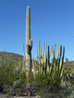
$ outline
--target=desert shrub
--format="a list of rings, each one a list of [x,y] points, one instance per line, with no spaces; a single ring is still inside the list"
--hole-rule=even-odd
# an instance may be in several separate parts
[[[70,98],[71,95],[72,97],[71,98],[73,97],[74,91],[74,87],[71,87],[71,83],[65,81],[61,82],[61,76],[60,79],[58,75],[57,77],[55,73],[53,76],[52,78],[52,75],[48,73],[47,76],[43,75],[43,76],[39,74],[37,76],[37,81],[36,79],[37,83],[37,87],[36,85],[37,89],[37,91],[38,95],[42,98],[68,98],[66,97]],[[49,79],[46,78],[49,77]],[[54,72],[56,73],[58,72]]]
[[[23,69],[18,69],[18,64],[17,67],[18,70],[16,70],[16,66],[17,62],[14,60],[9,58],[5,59],[7,58],[3,58],[1,59],[0,60],[1,64],[0,69],[0,88],[1,86],[0,92],[8,93],[9,91],[9,94],[14,95],[15,93],[18,94],[19,93],[20,94],[23,90],[25,88],[26,82],[26,78],[24,70],[22,73],[21,70]],[[19,81],[20,80],[19,84],[17,81]],[[16,85],[14,85],[15,82]]]
[[[36,85],[36,87],[38,90],[43,88],[47,88],[47,89],[52,91],[57,89],[60,88],[61,78],[59,75],[55,75],[59,73],[58,72],[57,70],[53,75],[50,73],[46,73],[46,75],[44,74],[39,74],[41,73],[36,74],[35,79],[37,87]]]
[[[63,75],[63,80],[66,81],[71,82],[69,83],[74,84],[74,73],[71,74],[73,74],[73,78],[71,80],[70,75],[68,80],[67,78],[67,74],[71,75],[70,74],[69,72],[65,72]]]
[[[7,95],[11,96],[15,96],[14,95],[18,96],[23,95],[23,94],[26,90],[26,83],[25,72],[21,72],[23,73],[20,73],[19,79],[15,81],[14,82],[12,87],[12,91],[7,93],[9,94]]]
[[[54,97],[58,98],[57,97],[60,96],[59,91],[60,87],[61,88],[60,84],[61,82],[61,78],[58,73],[58,71],[55,71],[53,75],[50,73],[46,73],[46,75],[44,74],[39,74],[41,73],[36,74],[36,79],[35,77],[36,85],[36,91],[38,95],[42,98],[56,98]],[[59,98],[60,98],[60,97],[59,97]]]
[[[8,85],[12,86],[13,84],[14,79],[15,80],[14,74],[14,70],[13,63],[10,63],[9,66],[6,66],[7,64],[3,62],[2,61],[2,65],[0,67],[0,87],[1,85],[4,89],[5,84],[6,85],[10,86]]]
[[[72,96],[74,94],[72,94],[74,90],[72,86],[71,88],[71,83],[67,81],[63,81],[61,84],[60,95],[61,93],[62,98],[74,98],[69,96]]]

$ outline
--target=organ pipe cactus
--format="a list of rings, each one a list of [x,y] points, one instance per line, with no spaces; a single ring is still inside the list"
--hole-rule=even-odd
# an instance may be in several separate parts
[[[37,60],[38,58],[38,48],[37,50]]]
[[[49,51],[49,47],[48,45],[47,52],[47,72],[49,72],[50,64],[50,60]]]
[[[52,56],[52,67],[54,71],[56,67],[55,63],[55,59],[56,51],[56,45],[53,45],[53,49]]]
[[[61,66],[61,70],[60,75],[62,76],[64,71],[63,67],[64,57],[65,51],[65,47],[63,47],[63,53]]]
[[[37,72],[36,67],[36,60],[35,58],[35,63],[34,70],[35,76]]]
[[[39,67],[39,71],[37,72],[41,72],[41,64],[42,54],[41,56],[42,52],[41,54],[42,50],[42,46],[40,44],[40,39],[39,41],[39,54],[38,59]]]
[[[39,41],[39,48],[38,59],[38,64],[40,65],[40,39]],[[40,67],[39,65],[38,68],[38,72],[40,72]]]
[[[40,39],[39,42],[39,52],[37,48],[37,53],[38,65],[39,65],[38,68],[38,72],[42,73],[43,65],[43,60],[42,49],[42,45],[40,45]]]
[[[45,45],[45,50],[44,61],[44,66],[45,72],[46,74],[47,66],[47,42]]]
[[[46,56],[47,46],[47,42],[45,45],[45,53],[44,62],[46,62]]]
[[[44,61],[44,48],[45,42],[43,40],[43,53],[42,57],[43,55],[42,63],[43,65]]]
[[[60,73],[59,73],[60,76],[62,76],[63,72],[64,53],[65,53],[65,47],[63,47],[63,57],[62,57],[62,45],[58,45],[58,54],[57,54],[57,58],[56,58],[56,45],[51,45],[51,50],[49,51],[49,45],[47,49],[47,42],[45,47],[45,52],[44,52],[44,42],[43,42],[43,55],[42,55],[42,63],[41,60],[39,60],[39,57],[38,60],[39,62],[41,62],[41,63],[39,63],[41,65],[42,64],[43,65],[43,68],[42,68],[39,66],[40,70],[42,70],[41,72],[42,72],[46,74],[46,72],[52,73],[53,76],[54,72],[58,70]],[[40,40],[39,40],[39,55],[40,55],[40,58],[42,53],[41,53],[42,51],[40,51],[40,49],[42,49],[42,46],[40,45]],[[52,51],[52,59],[50,64],[50,56]],[[38,52],[37,52],[37,57],[38,57]],[[44,71],[43,71],[43,68],[44,68]],[[46,54],[44,55],[44,53]],[[46,51],[46,50],[48,50]],[[41,48],[40,47],[41,47]],[[38,50],[37,51],[38,51]],[[40,71],[39,72],[40,72]]]

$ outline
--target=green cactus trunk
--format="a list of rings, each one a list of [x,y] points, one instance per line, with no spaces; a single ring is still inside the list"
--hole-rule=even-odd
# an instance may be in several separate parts
[[[27,9],[26,22],[26,61],[27,59],[26,64],[26,74],[28,81],[29,81],[29,73],[31,69],[32,64],[30,63],[32,63],[31,59],[32,61],[31,56],[32,44],[32,40],[29,38],[31,38],[30,31],[30,7],[28,5]],[[31,87],[30,86],[29,82],[27,84],[27,88]]]

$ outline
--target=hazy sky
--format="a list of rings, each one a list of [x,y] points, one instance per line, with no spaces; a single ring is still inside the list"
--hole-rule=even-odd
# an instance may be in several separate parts
[[[23,50],[22,45],[24,42],[25,46],[27,45],[25,44],[26,38],[26,10],[27,6],[30,6],[31,10],[31,39],[33,40],[32,57],[36,58],[37,57],[37,53],[36,51],[38,48],[38,40],[42,41],[41,42],[42,47],[43,45],[43,40],[48,44],[46,45],[52,46],[50,45],[56,44],[56,48],[58,51],[58,44],[65,46],[65,57],[69,58],[69,60],[74,60],[74,0],[0,0],[0,51],[3,51],[15,53],[23,55]],[[26,50],[26,48],[25,47],[25,52]],[[57,57],[57,52],[56,55]]]

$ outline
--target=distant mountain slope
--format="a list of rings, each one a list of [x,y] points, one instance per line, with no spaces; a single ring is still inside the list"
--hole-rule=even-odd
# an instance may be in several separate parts
[[[69,62],[64,62],[63,67],[64,65],[64,70],[69,72],[70,74],[70,72],[74,73],[74,61],[67,61]]]
[[[3,56],[7,56],[11,58],[12,59],[16,60],[17,61],[21,60],[22,61],[23,60],[23,56],[15,53],[4,52],[0,52],[0,58]],[[71,72],[74,73],[74,61],[67,61],[69,62],[64,62],[63,66],[65,71]]]
[[[15,61],[23,60],[23,56],[15,53],[4,52],[0,52],[0,58],[3,56],[7,56],[11,58],[17,60]]]

